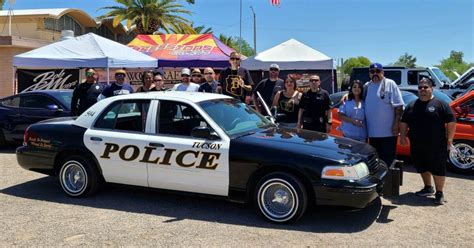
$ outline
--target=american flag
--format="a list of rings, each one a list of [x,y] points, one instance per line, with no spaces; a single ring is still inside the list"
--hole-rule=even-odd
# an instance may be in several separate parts
[[[280,0],[270,0],[272,5],[275,6],[279,6],[280,4]]]

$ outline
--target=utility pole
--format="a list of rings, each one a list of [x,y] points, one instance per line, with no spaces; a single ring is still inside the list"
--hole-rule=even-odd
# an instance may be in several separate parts
[[[252,6],[250,6],[250,10],[251,9],[253,14],[254,32],[254,52],[255,56],[257,54],[256,51],[256,15]]]
[[[242,43],[242,0],[240,0],[240,29],[239,44],[239,53],[241,53]]]

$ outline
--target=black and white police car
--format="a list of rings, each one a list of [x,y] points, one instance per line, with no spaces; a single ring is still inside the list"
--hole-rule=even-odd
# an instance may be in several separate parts
[[[240,101],[220,94],[170,92],[139,93],[108,98],[97,103],[76,119],[54,119],[31,125],[24,134],[24,145],[16,149],[18,163],[25,169],[59,177],[60,184],[65,193],[73,197],[83,197],[95,193],[102,182],[108,182],[217,196],[233,201],[254,202],[257,211],[270,221],[283,223],[297,220],[304,214],[308,204],[337,205],[363,208],[380,195],[388,167],[377,159],[376,152],[371,146],[348,139],[332,137],[326,134],[296,129],[280,128],[271,121]]]

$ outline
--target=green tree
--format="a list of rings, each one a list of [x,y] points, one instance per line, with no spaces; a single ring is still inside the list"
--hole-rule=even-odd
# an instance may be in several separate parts
[[[399,57],[399,58],[394,64],[394,65],[399,66],[404,66],[408,68],[415,68],[416,66],[416,64],[417,58],[413,56],[408,54],[409,53],[406,53]]]
[[[120,6],[108,6],[99,9],[111,10],[106,14],[98,18],[100,19],[114,16],[113,25],[116,26],[122,21],[126,21],[126,25],[129,29],[132,25],[136,25],[136,28],[139,34],[153,34],[155,31],[162,30],[168,33],[173,29],[183,28],[181,29],[191,30],[190,22],[185,18],[179,15],[183,14],[190,15],[191,13],[175,0],[115,0]],[[194,3],[194,1],[186,1],[190,3]]]
[[[451,51],[449,57],[441,60],[439,65],[435,65],[443,71],[446,76],[453,80],[457,78],[457,76],[453,73],[454,71],[460,74],[461,74],[468,70],[469,68],[474,66],[474,63],[468,63],[463,60],[463,56],[464,56],[463,52],[459,51]]]
[[[350,58],[345,61],[344,62],[342,66],[342,72],[347,75],[349,75],[354,67],[368,67],[370,64],[371,63],[369,59],[365,57],[361,56],[360,56],[356,58]]]
[[[194,26],[194,22],[189,25],[191,28],[191,30],[185,27],[186,28],[181,27],[181,26],[176,29],[171,28],[171,33],[178,34],[206,34],[213,33],[213,31],[211,27],[207,27],[203,25],[198,26]]]
[[[239,42],[241,38],[234,36],[235,37],[226,36],[222,34],[219,35],[219,40],[223,42],[226,45],[234,49],[235,51],[239,51],[240,46]],[[250,45],[246,40],[242,39],[241,51],[239,52],[243,55],[248,57],[251,56],[255,55],[253,48]]]
[[[0,10],[3,10],[4,0],[0,0]]]

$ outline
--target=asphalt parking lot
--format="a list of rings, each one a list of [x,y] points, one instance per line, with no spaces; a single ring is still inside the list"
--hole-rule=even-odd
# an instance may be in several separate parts
[[[298,222],[290,225],[278,225],[267,222],[257,216],[250,206],[218,200],[172,194],[137,188],[106,184],[96,196],[84,199],[75,199],[65,196],[55,178],[24,170],[18,166],[13,149],[0,150],[0,246],[124,246],[270,246],[274,247],[299,246],[440,246],[472,247],[474,241],[474,177],[449,173],[445,193],[448,203],[443,206],[435,206],[430,199],[417,197],[413,193],[421,188],[421,180],[411,166],[406,166],[404,184],[400,190],[400,196],[377,200],[367,208],[359,211],[349,209],[329,207],[315,207]]]

